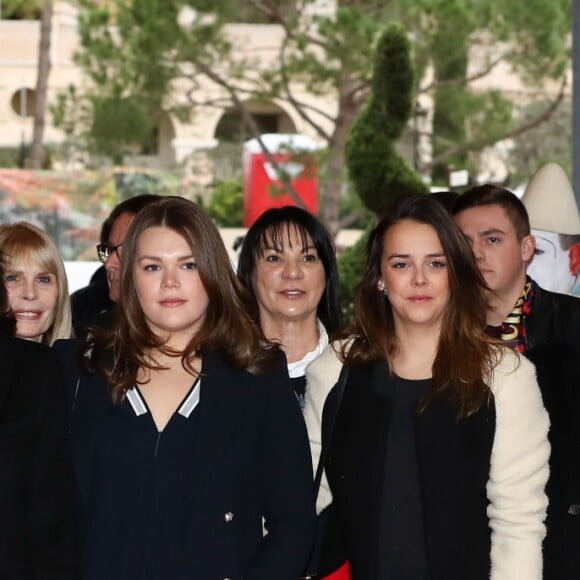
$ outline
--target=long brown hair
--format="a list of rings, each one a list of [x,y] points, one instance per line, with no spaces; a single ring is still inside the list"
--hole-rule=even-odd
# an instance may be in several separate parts
[[[257,323],[253,321],[247,312],[248,298],[233,270],[219,232],[207,214],[192,201],[170,195],[145,207],[132,222],[123,245],[123,258],[121,268],[121,292],[111,330],[95,333],[90,340],[92,367],[105,372],[110,379],[113,400],[117,402],[122,399],[126,391],[136,385],[139,368],[160,369],[147,354],[154,350],[172,356],[180,356],[183,366],[195,374],[190,362],[208,348],[218,352],[236,369],[246,369],[257,374],[272,367],[274,347],[266,342]],[[144,231],[153,227],[163,227],[173,230],[187,242],[195,258],[201,281],[210,299],[202,326],[182,353],[168,347],[148,326],[137,296],[133,276],[133,270],[139,238]]]
[[[476,412],[489,395],[488,380],[500,354],[496,342],[486,335],[486,285],[474,261],[471,249],[449,214],[436,200],[424,195],[398,197],[370,235],[367,246],[367,258],[363,277],[357,289],[355,299],[355,323],[342,335],[355,338],[343,348],[342,356],[348,365],[383,360],[389,361],[397,352],[397,340],[391,304],[376,288],[380,278],[384,236],[391,227],[405,219],[432,226],[437,233],[447,261],[450,298],[443,317],[437,352],[433,367],[432,387],[421,406],[423,410],[434,397],[444,396],[449,398],[457,405],[459,417],[464,417]]]

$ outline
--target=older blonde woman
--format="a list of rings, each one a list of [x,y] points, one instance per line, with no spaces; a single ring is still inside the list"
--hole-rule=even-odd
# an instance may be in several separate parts
[[[67,280],[63,263],[56,245],[45,232],[33,225],[25,222],[0,226],[0,255],[5,273],[4,282],[8,294],[9,306],[16,320],[16,337],[45,344],[50,346],[59,338],[70,338],[72,334],[71,313]]]

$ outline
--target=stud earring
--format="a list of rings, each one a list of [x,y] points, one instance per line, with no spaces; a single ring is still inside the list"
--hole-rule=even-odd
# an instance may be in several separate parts
[[[381,278],[377,283],[377,289],[381,295],[381,298],[386,299],[387,295],[387,291],[383,280]]]

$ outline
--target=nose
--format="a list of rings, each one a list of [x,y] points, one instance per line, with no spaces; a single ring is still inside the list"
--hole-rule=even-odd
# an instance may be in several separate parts
[[[412,279],[411,281],[413,286],[422,286],[426,284],[427,283],[427,279],[423,270],[423,268],[415,268]]]
[[[29,300],[34,300],[36,297],[36,289],[33,280],[27,280],[23,282],[22,291],[22,298]]]
[[[178,287],[180,285],[178,277],[176,273],[173,269],[165,269],[162,280],[162,287],[166,289],[170,289]]]
[[[111,269],[115,268],[119,269],[120,267],[120,261],[118,256],[116,252],[114,251],[110,253],[105,262],[105,268],[107,269],[111,268]]]
[[[481,261],[484,259],[485,255],[483,244],[480,242],[473,242],[470,244],[476,261]]]
[[[291,259],[288,259],[284,264],[283,272],[283,276],[288,279],[297,279],[302,277],[303,273],[300,261]]]

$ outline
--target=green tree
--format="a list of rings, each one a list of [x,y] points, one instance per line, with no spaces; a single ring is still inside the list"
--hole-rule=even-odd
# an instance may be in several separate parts
[[[322,15],[312,12],[315,0],[298,0],[290,10],[286,1],[268,0],[111,0],[112,9],[105,10],[88,3],[83,21],[82,49],[78,59],[94,83],[90,100],[80,107],[89,130],[94,127],[94,104],[99,99],[123,100],[155,119],[160,110],[185,112],[175,102],[174,83],[179,83],[180,93],[189,95],[188,108],[194,110],[199,103],[200,87],[212,87],[211,104],[232,108],[240,114],[251,135],[260,134],[246,105],[247,101],[284,100],[328,146],[321,190],[321,217],[333,234],[344,225],[338,213],[345,176],[344,145],[353,121],[370,91],[372,41],[387,22],[396,18],[409,30],[413,43],[418,82],[415,88],[417,98],[430,97],[435,101],[435,158],[420,168],[425,175],[452,164],[462,164],[467,156],[506,137],[521,135],[527,126],[517,124],[506,96],[483,88],[481,82],[502,66],[511,68],[531,86],[542,87],[546,79],[563,79],[569,56],[570,0],[470,0],[338,0],[335,12]],[[241,13],[259,14],[261,21],[279,24],[281,39],[276,64],[264,63],[259,54],[248,54],[232,44],[224,23],[238,21]],[[305,89],[314,94],[328,95],[336,105],[334,110],[319,110],[299,97]],[[66,112],[61,114],[63,125],[74,126]],[[110,24],[117,23],[117,34],[112,34]],[[77,103],[84,95],[76,95]]]
[[[60,127],[72,138],[85,141],[89,149],[98,154],[111,157],[116,163],[121,163],[125,155],[137,152],[149,138],[154,127],[164,111],[179,117],[187,116],[189,107],[176,103],[171,85],[182,73],[182,66],[172,57],[176,44],[182,42],[176,20],[181,2],[172,0],[113,0],[107,3],[95,3],[90,0],[80,0],[82,9],[79,19],[80,40],[82,48],[75,56],[75,60],[90,80],[87,91],[80,92],[73,85],[60,95],[52,110],[56,126]]]
[[[410,45],[404,27],[392,22],[379,37],[376,45],[370,95],[367,102],[355,120],[347,140],[345,149],[348,172],[356,193],[361,199],[366,208],[378,214],[382,213],[392,198],[403,194],[426,193],[428,189],[421,179],[396,152],[395,146],[411,116],[413,92],[413,72]]]
[[[0,18],[4,19],[25,20],[36,20],[40,18],[41,10],[41,6],[39,0],[3,0],[0,6]]]
[[[53,4],[52,0],[43,0],[42,5],[40,23],[40,35],[38,55],[37,78],[35,96],[35,104],[33,130],[33,135],[31,147],[31,156],[30,165],[32,169],[42,169],[44,158],[44,134],[48,85],[51,67],[51,62],[50,58],[53,14]]]
[[[229,179],[217,183],[213,192],[205,208],[217,225],[221,227],[242,227],[243,213],[243,187],[240,179]]]
[[[526,183],[533,174],[543,165],[549,162],[556,162],[563,168],[568,175],[572,175],[572,159],[570,153],[570,145],[572,141],[572,101],[568,97],[547,121],[530,128],[524,139],[517,139],[507,155],[507,164],[509,168],[509,185],[513,187]],[[537,119],[538,113],[546,110],[546,102],[536,102],[524,108],[520,114],[523,122]]]

